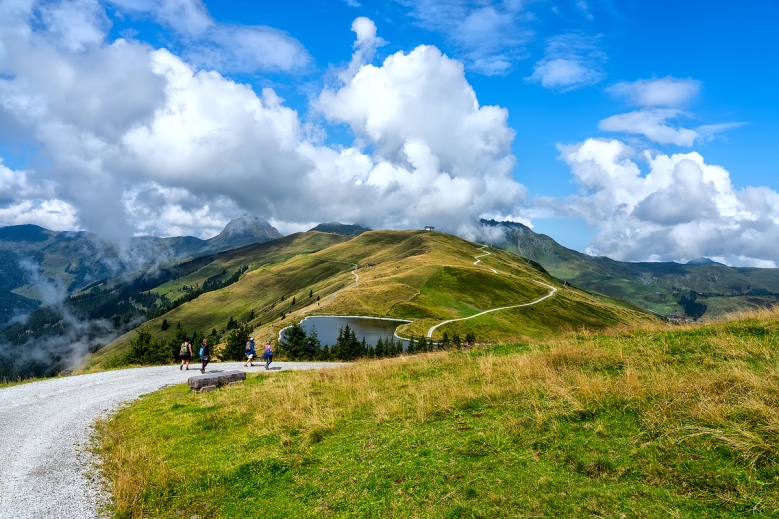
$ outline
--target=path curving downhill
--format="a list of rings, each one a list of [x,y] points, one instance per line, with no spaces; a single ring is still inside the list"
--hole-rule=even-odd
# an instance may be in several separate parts
[[[92,460],[86,450],[95,421],[140,396],[173,384],[185,383],[189,376],[199,374],[197,370],[181,371],[174,365],[128,369],[45,380],[0,389],[0,482],[0,519],[38,519],[42,518],[95,519],[100,517],[99,510],[107,497],[97,483]],[[283,370],[298,369],[315,369],[346,366],[342,363],[315,363],[273,362]],[[245,368],[242,363],[214,363],[209,366],[208,372],[238,369],[248,372],[264,372],[261,367]]]
[[[447,320],[435,325],[428,330],[427,337],[431,338],[435,329],[441,326],[449,323],[471,319],[490,313],[498,311],[534,305],[539,303],[551,297],[556,293],[557,289],[545,283],[535,280],[533,281],[551,289],[548,294],[534,301],[527,303],[490,309],[468,317]]]
[[[479,258],[485,257],[492,254],[488,251],[487,251],[483,254],[473,257],[477,260],[472,264],[476,265],[480,263],[481,259]],[[493,273],[497,274],[499,272],[493,268],[489,267],[488,266]],[[477,250],[483,250],[488,247],[485,245],[481,247]]]
[[[358,285],[359,281],[359,275],[355,272],[359,269],[358,264],[353,264],[354,268],[350,273],[355,276],[355,281],[348,286],[338,290],[332,294],[330,296],[325,302],[325,305],[330,303],[338,294],[342,292],[350,289]]]
[[[533,281],[549,288],[550,292],[546,295],[532,302],[509,306],[491,309],[467,317],[447,320],[433,326],[427,332],[427,338],[431,338],[433,333],[438,327],[454,322],[462,321],[475,318],[486,314],[498,311],[534,305],[539,303],[553,296],[556,292],[557,288],[537,280]],[[490,251],[485,251],[484,254],[475,256],[476,261],[474,263],[475,266],[480,263],[482,258],[490,255]],[[482,251],[487,248],[487,244],[477,249],[478,250]],[[489,268],[494,273],[498,273],[495,269]]]

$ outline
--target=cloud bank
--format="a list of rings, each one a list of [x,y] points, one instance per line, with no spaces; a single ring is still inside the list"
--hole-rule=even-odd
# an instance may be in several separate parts
[[[619,140],[588,139],[582,143],[560,147],[560,158],[570,166],[575,180],[581,187],[581,194],[562,201],[551,202],[561,214],[582,217],[600,230],[588,252],[627,261],[690,260],[704,256],[737,266],[777,267],[776,260],[779,256],[779,193],[764,187],[735,188],[731,182],[729,172],[722,167],[707,164],[702,156],[695,152],[669,155],[646,150],[640,153]],[[639,166],[645,164],[649,171],[644,175]]]
[[[209,62],[209,52],[196,50],[199,42],[220,30],[200,2],[112,2],[118,8],[171,25],[192,43],[187,52],[196,52],[197,60],[129,39],[107,40],[108,18],[99,3],[83,0],[74,12],[70,3],[31,4],[3,5],[0,21],[0,124],[22,129],[20,136],[39,149],[42,166],[29,171],[2,170],[0,191],[14,192],[13,198],[0,203],[0,225],[32,221],[54,229],[81,227],[118,240],[137,234],[212,236],[232,217],[248,212],[290,228],[304,223],[335,220],[359,222],[379,228],[413,228],[428,224],[456,232],[486,212],[516,213],[524,197],[524,187],[512,179],[515,160],[510,148],[515,133],[508,127],[506,109],[481,105],[460,64],[429,45],[391,55],[380,65],[370,64],[375,49],[383,44],[372,21],[361,17],[352,24],[356,37],[353,61],[312,102],[313,121],[304,122],[270,87],[257,92],[224,76],[218,69],[235,70],[228,61]],[[346,127],[356,138],[351,146],[327,145],[324,123]],[[21,183],[46,187],[28,192],[14,187]]]

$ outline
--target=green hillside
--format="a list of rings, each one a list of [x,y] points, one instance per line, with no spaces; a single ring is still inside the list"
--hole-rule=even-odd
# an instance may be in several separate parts
[[[114,517],[204,518],[297,517],[393,517],[706,518],[777,517],[779,513],[779,374],[776,345],[779,340],[779,313],[765,312],[735,321],[696,327],[659,324],[613,333],[579,333],[549,340],[364,362],[348,367],[320,371],[249,374],[245,384],[198,395],[181,384],[146,396],[99,427],[99,451],[112,496]]]
[[[707,306],[704,318],[719,318],[729,313],[740,312],[779,304],[779,269],[745,268],[734,268],[714,263],[704,264],[682,264],[670,262],[619,262],[606,257],[593,257],[564,247],[545,235],[537,234],[522,224],[481,220],[483,225],[503,228],[504,238],[494,245],[538,262],[552,275],[571,284],[617,298],[632,302],[659,314],[674,314],[685,315],[685,308],[678,304],[682,296],[688,297],[691,291],[697,292],[697,301]]]
[[[255,336],[271,337],[271,325],[277,331],[307,315],[354,315],[401,318],[413,321],[398,330],[403,335],[426,335],[431,327],[445,320],[469,317],[490,309],[532,302],[549,294],[551,286],[558,289],[554,296],[536,305],[504,310],[437,328],[432,339],[438,339],[443,332],[464,334],[470,331],[482,342],[547,336],[581,328],[598,329],[653,320],[652,316],[629,304],[591,295],[560,284],[546,274],[515,254],[498,250],[480,250],[476,245],[448,234],[417,231],[371,231],[354,238],[316,232],[302,233],[254,247],[234,251],[194,273],[155,288],[153,292],[166,295],[170,300],[213,277],[226,276],[244,267],[249,268],[236,282],[224,288],[206,293],[150,321],[148,325],[158,336],[172,338],[179,323],[188,330],[207,334],[213,330],[224,331],[230,318],[250,324]],[[103,366],[127,349],[132,331],[89,359],[87,369]],[[360,279],[357,285],[352,270],[356,267]],[[475,257],[490,252],[474,265]],[[172,327],[162,331],[164,320]]]

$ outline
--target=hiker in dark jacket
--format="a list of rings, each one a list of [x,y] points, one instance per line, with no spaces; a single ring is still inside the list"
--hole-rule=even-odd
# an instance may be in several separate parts
[[[252,361],[255,354],[255,346],[254,339],[250,337],[246,345],[245,350],[245,354],[247,358],[247,362],[245,364],[245,368],[246,366],[250,367],[253,366]]]
[[[270,339],[265,343],[265,348],[264,352],[263,357],[266,361],[265,369],[268,370],[271,363],[272,362],[273,350]]]
[[[200,355],[202,364],[200,369],[201,373],[205,374],[205,369],[210,359],[210,349],[206,338],[204,338],[200,350]]]

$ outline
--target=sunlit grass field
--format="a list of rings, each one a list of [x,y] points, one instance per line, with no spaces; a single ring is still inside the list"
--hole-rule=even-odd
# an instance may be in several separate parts
[[[285,372],[250,376],[244,385],[196,395],[181,384],[147,396],[100,425],[97,447],[113,494],[115,517],[460,517],[777,517],[779,506],[779,312],[764,311],[721,324],[692,327],[646,325],[604,334],[576,333],[549,340],[374,361],[318,372]]]

